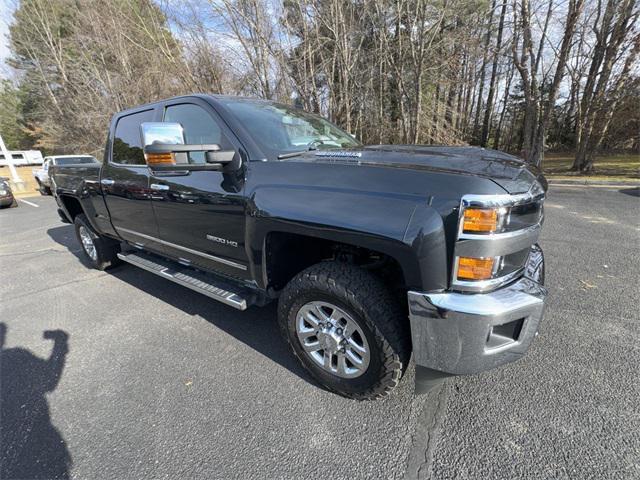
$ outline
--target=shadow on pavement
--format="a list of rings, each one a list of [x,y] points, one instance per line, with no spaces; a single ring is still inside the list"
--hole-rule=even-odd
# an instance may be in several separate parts
[[[628,195],[638,197],[640,197],[640,187],[636,187],[632,188],[628,188],[619,190],[619,192]]]
[[[316,384],[294,357],[286,343],[282,338],[277,321],[277,308],[276,301],[264,307],[252,307],[245,311],[239,311],[193,291],[134,266],[124,264],[107,270],[111,275],[156,298],[190,315],[197,315],[273,361],[279,364],[301,378],[317,387],[323,388]],[[86,265],[83,253],[75,235],[73,226],[67,225],[49,229],[47,233],[55,241],[64,246]]]
[[[79,260],[81,264],[88,268],[93,268],[84,254],[81,246],[77,239],[73,225],[66,224],[61,226],[48,229],[47,233],[52,240],[63,246]]]
[[[52,352],[48,359],[42,359],[23,348],[3,348],[7,329],[5,323],[0,323],[0,479],[67,479],[72,461],[64,439],[51,422],[48,403],[45,394],[54,390],[57,386],[63,370],[68,349],[68,334],[61,330],[45,331],[43,337],[54,341]]]

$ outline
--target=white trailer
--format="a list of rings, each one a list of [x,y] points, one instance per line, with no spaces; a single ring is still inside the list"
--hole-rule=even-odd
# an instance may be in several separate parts
[[[26,165],[41,165],[43,162],[43,158],[41,152],[37,150],[28,150],[26,151],[10,151],[13,161],[13,165],[17,166]],[[7,166],[9,165],[8,161],[5,157],[4,153],[0,152],[0,166]]]

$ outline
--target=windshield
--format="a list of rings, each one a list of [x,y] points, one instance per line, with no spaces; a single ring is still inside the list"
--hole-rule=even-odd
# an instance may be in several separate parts
[[[321,117],[298,109],[280,104],[240,99],[229,99],[221,101],[251,135],[253,139],[264,152],[273,157],[289,153],[314,149],[349,148],[362,145],[349,134]]]
[[[94,157],[88,156],[79,156],[77,157],[71,157],[59,158],[55,159],[55,163],[58,165],[87,164],[85,163],[98,163]]]

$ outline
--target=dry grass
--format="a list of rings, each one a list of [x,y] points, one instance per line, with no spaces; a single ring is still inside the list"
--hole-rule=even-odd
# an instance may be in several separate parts
[[[596,157],[594,164],[594,171],[590,176],[606,177],[629,178],[640,178],[640,155],[626,154]],[[543,168],[545,175],[552,176],[562,175],[563,176],[575,176],[584,177],[580,174],[570,170],[574,157],[569,153],[566,154],[546,154],[543,164]]]

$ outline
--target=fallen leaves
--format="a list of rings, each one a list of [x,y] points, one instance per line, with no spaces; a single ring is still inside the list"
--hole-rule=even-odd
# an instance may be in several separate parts
[[[579,278],[579,282],[583,284],[583,289],[585,290],[593,288],[597,288],[597,285],[594,285],[580,279]]]

